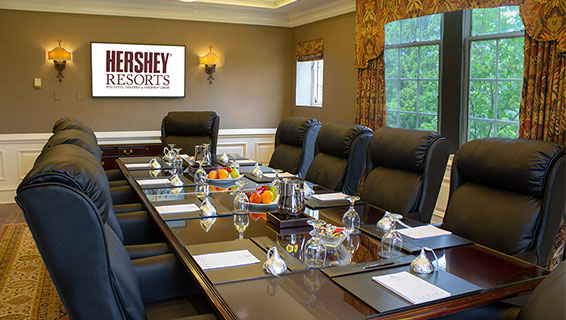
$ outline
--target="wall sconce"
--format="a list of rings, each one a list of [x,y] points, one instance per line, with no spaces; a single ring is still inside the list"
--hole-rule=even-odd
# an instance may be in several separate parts
[[[215,71],[216,64],[218,64],[219,60],[218,56],[212,52],[212,46],[209,46],[210,50],[211,51],[204,56],[200,57],[200,63],[201,65],[205,65],[205,70],[208,75],[207,81],[208,79],[210,84],[212,84],[212,80],[214,80],[213,74]]]
[[[59,82],[62,82],[62,78],[64,77],[62,73],[66,65],[66,61],[72,61],[72,56],[71,52],[61,47],[62,40],[58,39],[59,46],[49,51],[48,52],[48,60],[54,61],[55,68],[58,73],[56,77],[59,79]]]

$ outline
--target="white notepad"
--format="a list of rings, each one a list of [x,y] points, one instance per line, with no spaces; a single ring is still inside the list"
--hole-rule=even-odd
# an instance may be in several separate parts
[[[241,159],[243,160],[234,160],[240,165],[247,165],[254,164],[258,161],[246,159]]]
[[[149,163],[128,163],[124,164],[125,167],[130,169],[131,168],[150,168],[150,167]]]
[[[137,180],[137,182],[140,186],[143,185],[153,185],[166,184],[170,184],[170,183],[169,179],[165,178],[161,178],[163,179],[145,179]]]
[[[160,214],[177,213],[184,212],[188,212],[199,211],[200,209],[197,205],[193,204],[181,204],[177,205],[169,205],[157,206],[156,209]]]
[[[282,172],[284,173],[280,173],[279,176],[280,178],[291,177],[295,177],[295,175],[287,172]],[[264,173],[263,176],[267,178],[275,178],[276,176],[276,174],[274,173]]]
[[[205,270],[223,268],[259,263],[260,261],[247,250],[243,249],[245,250],[240,250],[216,253],[205,254],[199,255],[194,256],[194,258],[201,268]]]
[[[345,200],[348,195],[341,193],[329,193],[325,194],[316,194],[311,196],[311,197],[321,201],[330,201],[341,200]]]
[[[450,296],[450,293],[406,271],[397,273],[372,277],[372,279],[400,296],[412,303],[417,304],[445,298]]]
[[[404,235],[413,239],[418,239],[438,236],[451,234],[451,232],[436,227],[431,225],[425,225],[427,226],[422,226],[402,229],[398,229],[398,232]]]

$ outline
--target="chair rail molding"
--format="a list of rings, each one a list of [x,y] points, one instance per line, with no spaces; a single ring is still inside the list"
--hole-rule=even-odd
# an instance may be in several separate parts
[[[44,145],[52,133],[23,133],[21,134],[0,134],[0,203],[13,203],[16,189],[24,176],[31,169],[36,158],[40,153]],[[261,128],[257,129],[219,129],[217,153],[235,153],[265,163],[269,161],[274,148],[276,128]],[[116,145],[161,143],[159,130],[150,131],[132,131],[96,132],[99,145]]]

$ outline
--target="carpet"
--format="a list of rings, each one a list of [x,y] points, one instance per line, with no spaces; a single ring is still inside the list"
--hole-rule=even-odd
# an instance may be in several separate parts
[[[40,256],[31,234],[26,224],[6,224],[0,231],[0,320],[41,319],[41,320],[68,319],[66,312],[55,287]]]

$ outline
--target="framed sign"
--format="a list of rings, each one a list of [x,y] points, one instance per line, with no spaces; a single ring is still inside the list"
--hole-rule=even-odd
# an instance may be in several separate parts
[[[185,97],[185,46],[104,43],[91,42],[92,97]]]

